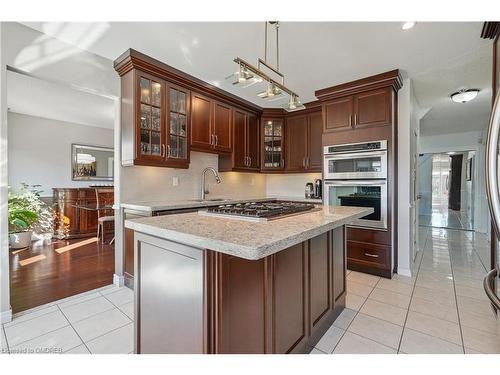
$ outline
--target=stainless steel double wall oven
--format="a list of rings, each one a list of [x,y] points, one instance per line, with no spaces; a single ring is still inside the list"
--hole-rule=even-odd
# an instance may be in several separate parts
[[[325,204],[333,205],[369,207],[374,208],[374,213],[357,220],[352,226],[363,227],[381,230],[387,230],[388,197],[387,186],[387,140],[327,146],[324,147],[324,188]]]

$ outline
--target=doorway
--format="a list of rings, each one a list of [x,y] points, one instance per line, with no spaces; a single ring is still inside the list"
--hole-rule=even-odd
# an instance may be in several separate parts
[[[421,226],[452,229],[457,229],[470,231],[474,230],[474,192],[475,186],[472,172],[475,155],[475,151],[467,151],[463,152],[453,152],[430,154],[421,154],[419,162],[420,177],[419,192],[421,202],[419,206],[419,220]]]

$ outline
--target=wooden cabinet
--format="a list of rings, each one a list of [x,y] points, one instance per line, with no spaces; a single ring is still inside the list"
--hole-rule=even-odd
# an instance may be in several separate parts
[[[308,138],[308,146],[309,150],[308,155],[308,170],[310,171],[321,172],[323,165],[323,158],[322,135],[323,131],[322,122],[322,112],[314,112],[309,115]]]
[[[354,127],[386,126],[391,124],[391,98],[390,87],[368,91],[354,95],[353,99],[354,105]]]
[[[325,114],[324,127],[323,131],[326,133],[330,132],[343,131],[366,127],[381,126],[391,125],[392,120],[391,115],[391,91],[390,87],[366,91],[358,94],[333,99],[328,101],[323,104],[323,110]]]
[[[308,149],[307,145],[308,141],[308,136],[307,115],[300,115],[287,118],[286,129],[286,168],[287,172],[302,172],[307,170],[307,153]]]
[[[193,149],[212,149],[213,145],[213,131],[211,123],[211,113],[212,103],[209,98],[197,93],[193,92],[191,98],[191,137],[190,144]]]
[[[223,153],[232,151],[233,147],[232,122],[232,107],[222,102],[216,101],[197,93],[192,93],[191,118],[191,147],[196,150],[200,151],[219,152]]]
[[[286,130],[286,172],[321,172],[323,163],[322,140],[321,112],[312,112],[314,113],[296,115],[287,117]]]
[[[95,236],[97,232],[98,215],[96,210],[91,208],[97,207],[97,202],[95,188],[53,188],[53,206],[55,213],[54,228],[54,232],[57,237],[68,239]],[[80,208],[77,206],[84,206],[90,209]],[[110,211],[107,215],[114,215]]]
[[[184,88],[171,84],[164,80],[138,70],[131,70],[122,77],[121,93],[122,99],[122,164],[126,166],[131,165],[142,165],[181,168],[189,168],[189,149],[187,141],[189,133],[189,112],[190,92]]]
[[[262,146],[262,156],[261,171],[280,171],[284,170],[285,164],[285,149],[284,145],[285,141],[285,127],[283,118],[261,118]]]
[[[214,102],[213,107],[213,111],[214,115],[213,122],[214,148],[219,151],[224,152],[232,152],[232,110],[231,106],[218,102]]]
[[[259,140],[259,125],[257,115],[237,109],[233,109],[232,117],[233,143],[233,153],[228,155],[219,154],[219,171],[226,171],[237,170],[240,171],[258,171],[260,167]]]
[[[335,131],[348,130],[352,128],[353,103],[353,99],[350,95],[349,97],[345,97],[336,99],[329,101],[323,105],[323,112],[325,113],[324,132],[330,132]]]

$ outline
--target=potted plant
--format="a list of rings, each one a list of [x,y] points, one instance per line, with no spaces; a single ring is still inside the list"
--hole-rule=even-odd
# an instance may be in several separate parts
[[[51,210],[40,198],[41,191],[37,190],[38,185],[29,186],[23,183],[16,192],[9,192],[8,203],[9,239],[10,246],[15,249],[25,248],[30,246],[33,234],[33,229],[44,232],[47,230],[46,218],[51,217]]]
[[[31,229],[33,224],[38,220],[38,216],[36,212],[26,209],[9,207],[9,243],[11,248],[18,249],[29,247],[33,233]]]

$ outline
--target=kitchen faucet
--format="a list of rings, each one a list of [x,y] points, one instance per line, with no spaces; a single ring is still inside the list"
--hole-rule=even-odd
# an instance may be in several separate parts
[[[211,171],[213,173],[216,180],[217,184],[221,183],[221,179],[217,171],[212,167],[208,167],[203,170],[202,175],[201,195],[201,200],[205,200],[205,195],[209,193],[208,189],[206,187],[206,173],[207,171]]]

